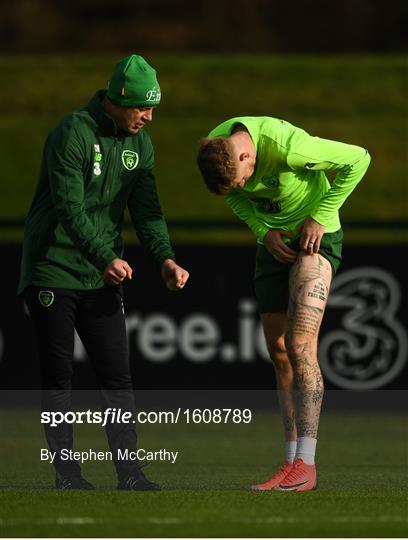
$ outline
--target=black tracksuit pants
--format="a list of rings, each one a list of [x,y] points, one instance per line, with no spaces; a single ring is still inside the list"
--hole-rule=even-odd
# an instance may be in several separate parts
[[[42,394],[42,411],[71,411],[71,379],[73,371],[74,329],[78,332],[94,368],[102,396],[104,408],[110,407],[134,412],[135,408],[130,371],[126,330],[121,286],[92,290],[74,290],[39,287],[28,287],[25,291],[24,296],[34,324],[38,343],[40,362]],[[133,423],[108,423],[105,428],[119,480],[131,474],[134,463],[117,460],[118,449],[136,450],[136,431]],[[58,456],[61,449],[73,449],[73,433],[72,424],[64,423],[55,427],[45,424],[45,434],[50,450]],[[54,462],[55,470],[64,477],[81,473],[79,464],[74,461],[63,461],[57,457]],[[52,302],[45,305],[40,300],[40,291],[49,291],[54,294]]]

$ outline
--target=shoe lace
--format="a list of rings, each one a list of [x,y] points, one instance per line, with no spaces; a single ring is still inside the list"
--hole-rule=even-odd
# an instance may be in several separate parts
[[[131,489],[136,485],[139,483],[139,479],[134,477],[135,476],[130,476],[126,481],[125,485],[126,487]]]
[[[284,473],[288,466],[286,463],[280,467],[273,476],[276,476],[281,474]]]
[[[127,487],[132,488],[136,485],[142,481],[146,481],[146,478],[142,470],[143,469],[149,464],[145,463],[140,463],[140,461],[135,461],[132,473],[130,475],[126,480],[125,484]]]
[[[303,463],[300,461],[295,461],[291,470],[285,478],[285,482],[288,481],[294,481],[299,480],[302,476],[303,473],[302,468]]]
[[[68,489],[72,486],[72,481],[70,479],[64,478],[62,481],[61,485],[61,489],[63,490]]]
[[[286,463],[280,467],[272,476],[272,477],[268,479],[265,483],[266,484],[270,483],[272,481],[277,479],[275,478],[282,476],[286,476],[287,472],[288,463]]]

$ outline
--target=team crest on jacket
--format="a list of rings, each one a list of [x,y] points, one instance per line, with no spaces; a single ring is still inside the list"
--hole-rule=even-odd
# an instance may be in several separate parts
[[[136,168],[138,164],[139,160],[139,155],[135,152],[128,150],[126,150],[122,152],[122,162],[125,168],[129,170],[132,170]]]
[[[39,292],[38,297],[39,301],[43,307],[49,307],[53,304],[54,300],[54,293],[51,291],[45,290]]]

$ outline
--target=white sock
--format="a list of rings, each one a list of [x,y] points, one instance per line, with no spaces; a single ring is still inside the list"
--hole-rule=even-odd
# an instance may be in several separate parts
[[[285,444],[285,459],[291,463],[293,463],[295,458],[297,446],[297,441],[286,441]]]
[[[314,465],[315,461],[315,455],[316,449],[317,439],[310,437],[299,437],[297,440],[296,455],[296,459],[301,458],[305,464]]]

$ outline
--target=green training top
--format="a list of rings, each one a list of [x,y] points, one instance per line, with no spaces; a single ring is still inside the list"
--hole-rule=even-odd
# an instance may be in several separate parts
[[[367,150],[357,146],[315,137],[283,120],[270,117],[236,117],[222,123],[209,133],[209,137],[229,137],[236,126],[241,124],[248,130],[256,149],[256,165],[254,173],[242,189],[238,187],[231,190],[226,197],[227,202],[238,217],[247,223],[260,244],[270,228],[286,230],[299,235],[297,227],[308,215],[325,227],[325,232],[335,232],[340,228],[339,209],[365,173],[370,162],[370,157]],[[335,178],[331,186],[324,171],[336,171]]]
[[[49,135],[46,142],[36,191],[25,224],[21,272],[18,292],[22,293],[27,285],[73,289],[96,289],[104,286],[103,271],[114,258],[123,256],[124,247],[121,235],[124,213],[127,206],[138,237],[158,266],[167,258],[175,258],[157,195],[153,171],[154,163],[153,147],[149,136],[144,129],[134,136],[118,130],[112,118],[106,114],[101,104],[105,91],[99,91],[87,106],[67,115]]]

